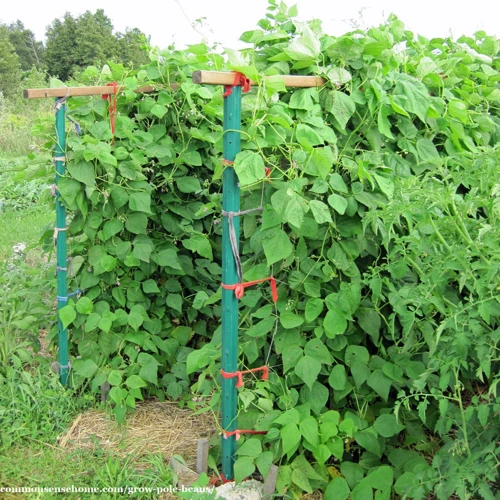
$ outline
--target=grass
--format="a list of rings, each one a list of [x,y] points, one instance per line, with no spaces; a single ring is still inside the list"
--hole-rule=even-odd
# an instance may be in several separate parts
[[[70,450],[58,446],[59,439],[68,429],[78,414],[98,404],[92,395],[61,386],[57,376],[50,369],[50,360],[40,355],[31,355],[31,360],[26,357],[27,350],[21,347],[10,356],[10,362],[0,370],[0,486],[10,488],[67,488],[73,486],[77,488],[148,488],[153,490],[127,494],[128,497],[145,498],[158,498],[157,488],[167,488],[175,483],[175,476],[160,454],[117,456],[111,452],[97,447],[91,450],[78,449]],[[47,498],[46,494],[31,492],[9,496],[1,493],[0,498],[21,498],[28,499]],[[121,494],[99,494],[100,498],[122,498]],[[91,495],[78,494],[78,498],[91,498]],[[0,338],[6,334],[5,328],[0,328]],[[50,498],[60,497],[51,493]],[[61,497],[69,496],[61,493]]]
[[[4,260],[12,255],[14,246],[19,243],[23,243],[27,245],[28,251],[27,261],[34,263],[40,258],[40,251],[32,248],[38,241],[44,229],[55,220],[55,216],[45,208],[35,207],[21,212],[0,213],[0,260]]]
[[[40,357],[31,360],[28,365],[28,355],[19,350],[12,354],[9,366],[5,367],[0,375],[0,450],[5,449],[26,439],[44,439],[55,443],[58,435],[62,434],[78,412],[89,406],[92,400],[78,395],[72,390],[63,388],[59,383],[57,376],[50,371],[49,360]]]
[[[26,362],[25,349],[21,348],[11,355],[9,364],[0,373],[0,486],[8,488],[99,488],[114,488],[153,489],[129,494],[125,496],[148,499],[158,497],[157,488],[167,488],[175,483],[175,476],[160,454],[144,456],[129,454],[124,458],[100,448],[89,450],[78,449],[70,450],[57,446],[60,438],[78,414],[97,404],[93,396],[60,385],[58,377],[50,371],[50,361],[39,355]],[[27,499],[48,498],[47,494],[31,492],[9,496],[2,492],[0,498],[22,498]],[[125,495],[117,493],[99,494],[100,498],[120,498]],[[51,493],[49,498],[68,497],[66,493],[58,495]],[[78,494],[77,498],[94,498],[89,494]],[[5,329],[0,329],[0,336],[5,333]]]
[[[33,146],[32,142],[33,140],[30,131],[32,123],[27,123],[20,115],[9,114],[9,115],[1,117],[0,132],[0,147],[2,151],[7,151],[11,154],[24,154]]]
[[[0,156],[0,260],[4,260],[13,255],[13,246],[22,243],[27,246],[28,256],[27,260],[37,262],[41,253],[39,249],[33,250],[47,226],[54,224],[55,218],[54,210],[46,201],[41,201],[48,190],[47,181],[43,179],[36,179],[28,181],[20,181],[14,180],[23,158]]]
[[[98,498],[121,498],[126,497],[148,499],[158,498],[157,489],[166,488],[173,484],[175,478],[171,470],[164,462],[161,456],[151,455],[145,458],[130,456],[125,459],[115,457],[108,452],[83,450],[68,451],[34,441],[28,446],[17,446],[10,450],[8,456],[0,456],[0,484],[5,487],[58,488],[97,488],[101,490],[107,488],[149,489],[153,490],[126,494],[114,493],[100,493]],[[28,493],[24,499],[47,498],[37,493]],[[79,494],[77,498],[96,498],[92,495]],[[60,493],[60,497],[67,497],[69,495]],[[21,498],[18,493],[11,498]]]
[[[34,125],[40,120],[53,115],[53,101],[49,99],[33,100],[27,101],[20,97],[22,93],[20,88],[17,98],[8,100],[0,94],[0,151],[3,155],[7,154],[12,155],[21,155],[26,154],[32,149],[37,147],[41,140],[34,137],[31,130]],[[43,82],[29,82],[27,80],[24,84],[36,86],[46,86],[37,84]]]

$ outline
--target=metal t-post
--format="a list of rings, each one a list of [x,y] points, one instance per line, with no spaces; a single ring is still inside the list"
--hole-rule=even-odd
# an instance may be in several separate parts
[[[238,301],[233,290],[222,289],[222,371],[233,373],[238,370]],[[241,101],[241,86],[233,86],[229,95],[224,98],[224,128],[223,151],[224,159],[230,162],[234,161],[236,154],[240,151]],[[237,429],[237,408],[238,398],[236,386],[236,378],[222,378],[222,428],[226,431],[233,431]],[[235,260],[231,247],[228,217],[223,217],[222,226],[222,283],[229,285],[238,283],[238,278]],[[240,207],[240,193],[237,175],[232,167],[226,166],[223,173],[223,210],[227,212],[238,212]],[[236,436],[222,436],[222,472],[227,480],[232,480],[234,476],[234,466],[236,447]],[[234,227],[237,240],[239,236],[239,217],[234,217]]]
[[[60,200],[60,194],[56,188],[56,227],[55,234],[56,238],[57,282],[58,310],[58,337],[59,359],[59,375],[61,384],[66,385],[68,380],[69,366],[68,341],[68,331],[64,328],[61,320],[59,316],[59,310],[67,304],[67,252],[66,229],[66,211]],[[59,183],[60,177],[65,174],[65,152],[66,146],[65,115],[66,107],[64,103],[57,106],[58,100],[56,100],[56,136],[55,153],[56,187]]]

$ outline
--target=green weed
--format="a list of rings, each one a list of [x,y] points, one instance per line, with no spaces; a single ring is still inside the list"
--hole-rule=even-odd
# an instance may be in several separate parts
[[[82,396],[70,389],[63,388],[60,384],[57,376],[51,371],[49,361],[43,362],[38,366],[25,369],[20,354],[11,354],[11,365],[7,371],[7,377],[0,376],[0,450],[5,450],[27,439],[47,440],[55,443],[57,436],[62,434],[76,414],[92,402],[92,396]]]
[[[37,268],[30,267],[20,255],[16,255],[0,264],[0,375],[9,376],[9,369],[16,358],[21,364],[32,361],[32,355],[27,349],[28,344],[37,353],[40,348],[39,334],[41,329],[50,330],[55,320],[54,300],[53,299],[54,279],[50,277],[50,268],[41,265]]]
[[[11,112],[2,108],[1,98],[0,101],[0,153],[3,155],[21,155],[26,154],[38,148],[38,141],[32,135],[31,129],[40,116],[37,114],[32,114],[26,109],[19,112]]]

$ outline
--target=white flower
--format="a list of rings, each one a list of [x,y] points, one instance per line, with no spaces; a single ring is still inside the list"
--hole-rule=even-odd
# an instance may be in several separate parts
[[[19,243],[13,246],[13,250],[16,254],[20,254],[23,253],[27,246],[27,245],[23,243]]]

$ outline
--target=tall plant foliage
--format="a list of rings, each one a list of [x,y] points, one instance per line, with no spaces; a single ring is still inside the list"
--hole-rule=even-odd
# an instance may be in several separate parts
[[[151,51],[149,64],[135,73],[111,64],[112,77],[127,88],[118,98],[115,136],[111,134],[106,100],[71,98],[70,115],[81,124],[83,135],[68,137],[68,175],[60,181],[59,192],[73,215],[68,234],[73,256],[74,286],[87,291],[60,311],[71,332],[74,383],[90,382],[93,391],[108,380],[115,413],[120,420],[145,394],[191,402],[192,394],[217,410],[220,361],[221,179],[222,165],[222,88],[193,85],[189,76],[197,69],[238,70],[259,84],[243,97],[242,149],[234,164],[242,190],[242,210],[263,206],[262,214],[243,216],[241,248],[245,281],[275,275],[280,287],[276,310],[266,288],[247,290],[240,302],[240,363],[250,368],[261,365],[269,356],[269,381],[248,380],[240,393],[239,427],[267,430],[267,435],[242,439],[235,468],[238,481],[257,470],[265,476],[273,462],[280,464],[277,488],[294,496],[320,488],[328,499],[390,498],[393,493],[409,498],[426,498],[432,491],[439,498],[494,498],[498,473],[500,400],[497,392],[499,360],[498,239],[500,134],[499,41],[479,31],[473,38],[427,40],[404,29],[403,23],[393,16],[381,27],[334,37],[322,33],[320,22],[294,22],[295,11],[271,0],[267,14],[256,29],[241,36],[252,49],[226,52],[228,61],[201,43],[184,50]],[[280,74],[321,74],[327,81],[323,88],[285,90]],[[145,82],[157,85],[157,93],[138,95],[133,90]]]

